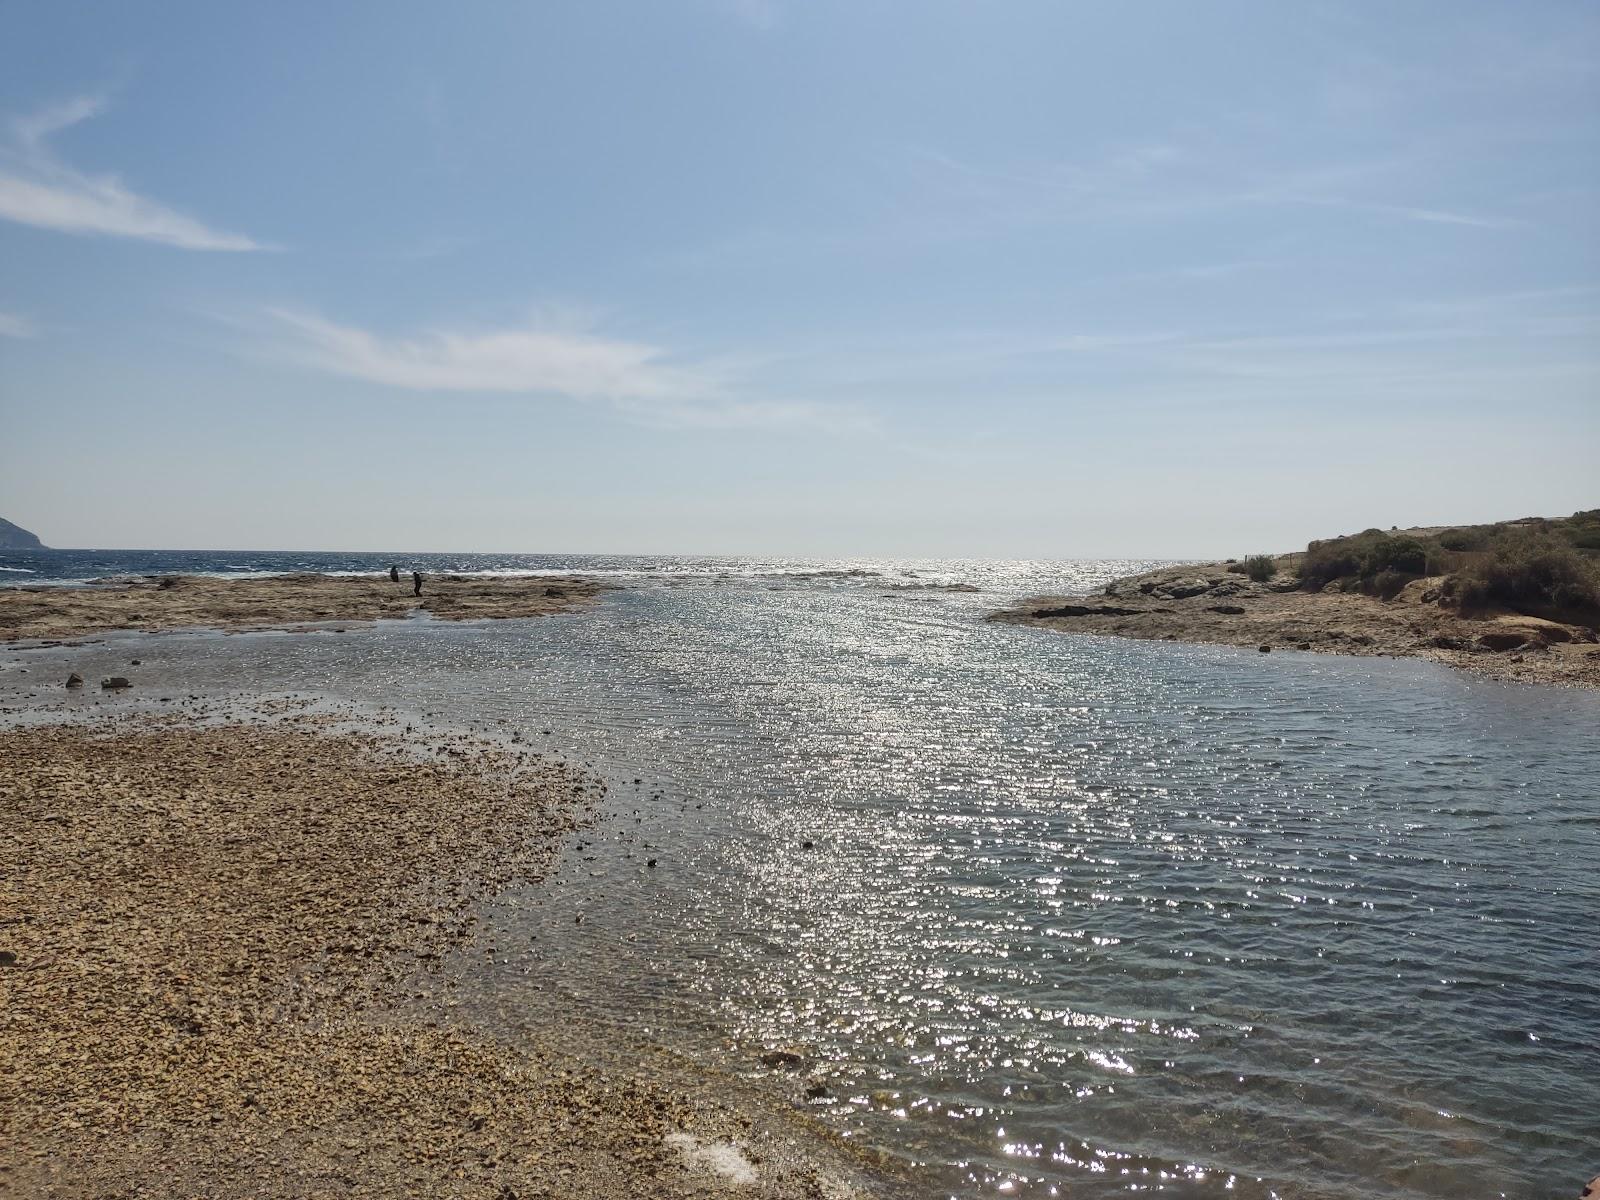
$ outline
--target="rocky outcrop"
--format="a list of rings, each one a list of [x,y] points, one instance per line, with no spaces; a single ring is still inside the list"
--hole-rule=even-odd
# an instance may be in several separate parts
[[[47,549],[35,534],[18,526],[0,517],[0,550],[40,550]]]
[[[989,618],[999,622],[1034,625],[1066,632],[1111,635],[1143,639],[1225,644],[1269,653],[1280,646],[1321,653],[1429,658],[1501,678],[1600,687],[1600,650],[1592,647],[1600,636],[1594,628],[1518,613],[1462,615],[1443,602],[1439,578],[1419,579],[1388,600],[1331,586],[1317,591],[1301,590],[1290,556],[1282,556],[1279,575],[1257,582],[1221,563],[1166,568],[1112,581],[1095,596],[1030,598]]]

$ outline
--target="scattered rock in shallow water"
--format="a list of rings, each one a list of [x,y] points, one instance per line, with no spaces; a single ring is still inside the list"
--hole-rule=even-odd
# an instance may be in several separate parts
[[[130,680],[125,677],[119,676],[112,676],[102,680],[101,685],[102,689],[111,690],[120,690],[130,688],[132,685]]]
[[[69,674],[65,684],[66,688],[80,688],[84,686],[85,682],[83,678],[79,673],[74,672]]]
[[[1128,608],[1111,605],[1098,605],[1066,604],[1054,608],[1033,610],[1032,616],[1036,618],[1073,617],[1097,615],[1112,616],[1133,616],[1149,610]]]

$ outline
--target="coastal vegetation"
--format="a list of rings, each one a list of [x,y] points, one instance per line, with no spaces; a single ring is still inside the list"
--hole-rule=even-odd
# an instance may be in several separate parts
[[[1386,532],[1372,528],[1355,535],[1312,542],[1296,567],[1301,586],[1309,591],[1329,589],[1392,598],[1415,580],[1438,577],[1438,599],[1464,611],[1475,612],[1499,607],[1527,613],[1600,611],[1600,508],[1557,519],[1534,518],[1488,525]]]
[[[1241,574],[1256,582],[1265,582],[1277,575],[1278,565],[1274,556],[1258,554],[1249,556],[1238,562],[1230,562],[1228,569],[1230,573]]]
[[[1037,596],[990,616],[993,620],[1069,631],[1158,640],[1221,643],[1271,652],[1275,647],[1326,653],[1428,658],[1502,679],[1600,688],[1600,508],[1561,518],[1529,518],[1487,525],[1376,530],[1312,542],[1304,552],[1203,564],[1179,564],[1113,580],[1094,596]]]

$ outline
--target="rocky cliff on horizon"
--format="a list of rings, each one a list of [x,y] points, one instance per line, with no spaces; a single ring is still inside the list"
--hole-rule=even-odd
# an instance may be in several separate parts
[[[36,535],[0,517],[0,550],[34,550],[47,549]]]

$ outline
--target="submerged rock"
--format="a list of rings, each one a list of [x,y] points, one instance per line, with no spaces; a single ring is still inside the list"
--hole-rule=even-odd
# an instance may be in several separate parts
[[[119,676],[112,676],[102,680],[101,685],[102,689],[113,690],[129,689],[132,685],[131,681],[125,677]]]

